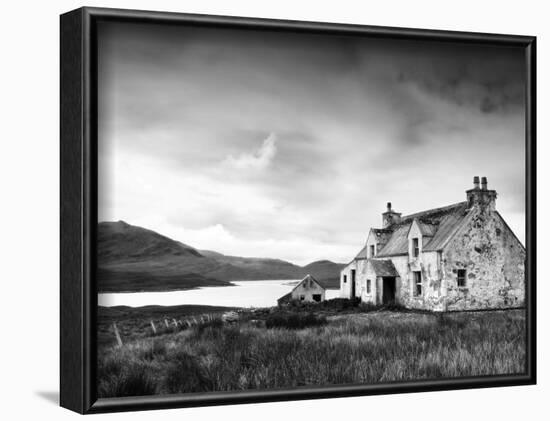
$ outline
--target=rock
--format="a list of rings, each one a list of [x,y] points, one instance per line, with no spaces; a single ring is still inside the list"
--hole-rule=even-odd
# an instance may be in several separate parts
[[[229,311],[231,312],[227,312],[222,315],[222,321],[226,323],[235,323],[239,320],[239,316],[237,312],[233,311]]]

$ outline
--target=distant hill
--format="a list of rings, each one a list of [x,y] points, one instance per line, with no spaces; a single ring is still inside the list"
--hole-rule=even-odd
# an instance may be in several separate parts
[[[304,276],[309,273],[317,279],[324,287],[329,288],[339,288],[340,284],[340,273],[341,269],[346,265],[332,262],[328,260],[321,260],[319,261],[313,262],[307,265],[302,268]]]
[[[191,247],[176,241],[150,230],[128,224],[123,221],[116,222],[103,222],[98,225],[98,257],[100,261],[106,263],[111,261],[130,260],[139,260],[145,258],[158,257],[170,255],[177,256],[190,256],[194,258],[199,258],[203,257],[198,251]]]
[[[302,267],[280,259],[261,258],[229,256],[216,252],[207,250],[198,250],[203,255],[211,258],[221,263],[230,264],[246,271],[246,275],[238,279],[241,280],[272,279],[299,279],[304,277],[308,274],[312,275],[324,286],[328,288],[339,288],[339,283],[340,271],[345,265],[326,260],[322,260],[314,262]]]
[[[303,271],[302,267],[280,259],[248,257],[228,256],[220,253],[207,250],[198,250],[201,254],[215,260],[220,263],[227,264],[242,270],[244,275],[237,278],[231,278],[237,280],[280,279],[296,279],[300,277]]]
[[[103,292],[126,291],[151,291],[187,289],[203,286],[224,286],[231,285],[231,280],[299,279],[309,273],[328,287],[338,287],[339,279],[339,272],[343,265],[324,260],[312,263],[303,267],[278,259],[229,256],[213,251],[199,250],[150,230],[120,221],[116,222],[103,222],[98,224],[98,289]]]
[[[217,262],[203,256],[196,249],[149,230],[128,224],[122,221],[116,222],[103,222],[98,224],[98,285],[99,291],[152,291],[186,289],[202,286],[226,286],[231,285],[229,281],[212,278],[206,274],[211,271],[219,270],[221,265]]]

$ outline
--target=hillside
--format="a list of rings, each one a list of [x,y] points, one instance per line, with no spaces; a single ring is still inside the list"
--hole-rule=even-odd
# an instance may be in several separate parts
[[[276,279],[296,279],[300,277],[303,271],[302,267],[280,259],[248,257],[228,256],[220,253],[207,250],[198,251],[203,255],[211,258],[220,263],[227,264],[245,271],[245,275],[237,279],[240,280]]]
[[[123,221],[116,222],[103,222],[98,225],[98,259],[102,262],[137,260],[170,255],[175,256],[181,256],[197,258],[202,258],[201,254],[193,248],[150,230],[128,224]]]
[[[327,288],[339,288],[339,275],[340,271],[345,265],[326,260],[322,260],[314,262],[302,267],[280,259],[258,258],[228,256],[217,252],[206,250],[198,250],[203,255],[211,258],[221,263],[231,264],[246,271],[246,276],[239,279],[241,280],[268,279],[298,279],[310,274],[314,277]]]
[[[340,277],[339,275],[341,270],[345,265],[326,260],[322,260],[314,262],[307,265],[302,268],[302,272],[305,277],[308,273],[315,277],[325,288],[332,288],[337,289],[340,285]]]
[[[202,255],[195,249],[150,230],[128,224],[122,221],[116,222],[103,222],[98,225],[98,288],[100,292],[145,291],[151,291],[187,289],[203,286],[227,286],[232,284],[225,280],[216,279],[207,275],[208,272],[223,269],[221,264]]]
[[[230,281],[241,280],[298,279],[310,273],[327,287],[338,288],[339,272],[342,265],[325,260],[311,263],[302,267],[280,259],[249,257],[228,256],[214,251],[199,250],[150,230],[119,221],[117,222],[103,222],[98,224],[98,287],[101,292],[128,291],[151,291],[185,289],[207,286],[224,286],[231,285]]]

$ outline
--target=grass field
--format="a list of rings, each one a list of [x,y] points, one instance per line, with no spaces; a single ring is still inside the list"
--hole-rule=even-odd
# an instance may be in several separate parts
[[[300,315],[284,313],[242,314],[240,321],[232,325],[225,324],[218,318],[183,329],[168,329],[153,335],[138,323],[123,336],[124,345],[119,347],[108,341],[103,341],[99,348],[98,374],[99,378],[98,390],[100,397],[129,396],[153,394],[283,388],[317,385],[388,382],[409,380],[520,373],[525,372],[525,315],[523,310],[513,310],[469,313],[435,314],[394,311],[355,311]]]

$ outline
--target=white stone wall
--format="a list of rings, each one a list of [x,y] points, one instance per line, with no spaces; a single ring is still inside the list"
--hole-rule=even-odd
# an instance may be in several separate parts
[[[404,256],[399,258],[397,266],[394,258],[394,264],[401,276],[401,282],[400,303],[409,308],[441,311],[445,311],[445,291],[442,279],[441,262],[440,252],[421,252],[417,259],[411,256]],[[414,271],[420,271],[422,275],[422,295],[415,296]]]
[[[341,271],[340,276],[340,298],[350,298],[350,294],[351,290],[350,286],[351,284],[351,269],[355,269],[357,274],[357,261],[352,261]],[[347,280],[348,281],[344,282],[344,275],[347,275]],[[358,290],[357,285],[357,279],[356,282],[356,294]]]
[[[498,308],[511,308],[524,306],[525,280],[524,276],[525,249],[517,239],[499,215],[489,207],[484,209],[474,208],[472,216],[467,225],[457,233],[445,248],[443,254],[443,269],[446,282],[447,302],[447,310],[468,310]],[[466,269],[466,287],[460,288],[457,283],[457,275],[458,269]]]
[[[371,266],[365,260],[361,268],[361,292],[360,296],[362,302],[376,304],[378,303],[378,295],[379,287],[376,274],[371,270]],[[370,279],[371,287],[370,293],[367,293],[367,280]]]

